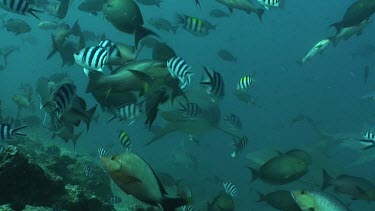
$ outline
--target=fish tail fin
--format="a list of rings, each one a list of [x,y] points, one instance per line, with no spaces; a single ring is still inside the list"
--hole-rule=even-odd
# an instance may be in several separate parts
[[[266,198],[264,194],[257,191],[257,193],[259,197],[259,199],[255,202],[261,202],[266,200]]]
[[[47,59],[47,60],[51,58],[58,50],[58,46],[57,45],[56,40],[53,34],[51,34],[52,45],[52,49],[50,53],[48,54]]]
[[[78,20],[76,20],[76,21],[70,30],[70,33],[77,37],[81,35],[81,29],[78,23]]]
[[[330,41],[333,45],[335,48],[337,46],[336,37],[337,36],[331,36],[326,38],[329,40],[330,40]]]
[[[3,55],[4,59],[5,65],[7,65],[7,59],[9,55],[15,51],[15,49],[13,49],[7,52],[7,53]]]
[[[137,50],[138,46],[138,43],[144,38],[148,36],[154,35],[153,36],[159,37],[155,32],[151,31],[151,30],[144,27],[138,27],[135,31],[135,46]]]
[[[361,149],[362,150],[367,150],[371,148],[375,147],[375,143],[373,142],[372,141],[372,145],[367,146]]]
[[[323,180],[321,189],[323,190],[327,188],[327,187],[331,185],[332,178],[325,169],[322,169]]]
[[[175,211],[177,207],[179,207],[187,204],[187,201],[185,199],[179,198],[172,198],[164,197],[161,203],[161,207],[162,206],[164,211]]]
[[[72,140],[73,144],[73,147],[75,151],[77,141],[82,134],[82,132],[79,133],[73,136]]]
[[[342,22],[337,22],[332,24],[331,23],[330,27],[335,27],[335,28],[337,31],[337,33],[340,31],[343,25],[342,26]]]
[[[252,173],[252,177],[250,182],[252,182],[259,178],[259,172],[255,169],[251,167],[247,167],[251,172]]]
[[[19,132],[18,131],[27,127],[29,126],[25,125],[24,126],[20,126],[14,129],[12,129],[11,134],[13,134],[19,136],[25,136],[27,135]]]
[[[91,109],[87,111],[87,116],[88,118],[86,119],[87,131],[89,130],[90,126],[90,124],[96,111],[97,107],[97,105],[95,105],[95,106],[91,108]]]
[[[176,20],[177,24],[179,24],[183,25],[185,21],[186,17],[185,15],[181,14],[176,14]]]
[[[33,16],[39,20],[41,19],[34,13],[43,13],[43,11],[31,8],[30,9],[29,8],[27,12],[31,14]]]
[[[210,84],[211,84],[212,80],[212,76],[207,67],[204,66],[204,70],[202,74],[201,81],[200,83],[205,85]]]
[[[89,79],[89,81],[86,88],[86,93],[88,93],[94,91],[96,86],[97,86],[98,82],[103,75],[104,77],[104,74],[98,71],[89,71],[88,75]]]
[[[177,34],[176,33],[179,27],[178,25],[174,25],[176,26],[172,26],[172,30],[173,34]]]
[[[260,21],[262,22],[262,18],[265,11],[264,9],[258,8],[256,11],[256,13]]]

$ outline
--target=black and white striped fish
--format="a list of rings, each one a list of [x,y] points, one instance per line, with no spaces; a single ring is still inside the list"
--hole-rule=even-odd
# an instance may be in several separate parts
[[[91,179],[94,177],[93,172],[92,174],[92,170],[89,166],[85,164],[84,167],[84,172],[87,177]]]
[[[115,116],[108,121],[109,122],[113,120],[113,119],[117,118],[121,121],[128,120],[133,120],[129,125],[133,123],[134,122],[136,117],[140,115],[141,112],[143,112],[143,107],[144,101],[142,101],[142,102],[134,104],[129,104],[119,108],[116,108],[112,109],[112,111],[114,115]]]
[[[230,196],[234,198],[238,196],[238,193],[236,187],[230,182],[225,182],[227,183],[223,183],[224,189],[226,193]]]
[[[190,206],[184,205],[185,206],[181,206],[181,210],[184,211],[194,211],[195,209],[194,208]]]
[[[233,137],[233,143],[234,151],[230,154],[232,158],[238,157],[236,156],[243,151],[247,145],[248,143],[248,138],[246,136],[242,136],[238,141],[237,138]]]
[[[109,53],[109,57],[108,61],[115,60],[121,57],[120,52],[115,42],[112,41],[108,39],[106,39],[99,42],[98,46],[99,46],[105,49],[108,49]]]
[[[243,78],[242,76],[237,84],[237,90],[245,90],[249,88],[253,85],[254,80],[252,76],[244,76]]]
[[[121,144],[126,150],[126,151],[130,151],[132,147],[130,138],[129,138],[128,134],[124,131],[120,130],[119,132],[118,130],[118,138]]]
[[[116,196],[112,196],[109,200],[108,203],[111,204],[117,204],[122,202],[122,199],[120,197]]]
[[[100,158],[104,156],[108,156],[109,154],[105,149],[101,147],[101,148],[98,149],[98,154]]]
[[[88,75],[89,71],[92,70],[102,72],[104,67],[107,63],[109,59],[110,55],[110,51],[108,48],[104,48],[100,46],[95,46],[93,47],[88,47],[83,49],[79,51],[74,54],[74,58],[77,64],[83,67],[85,74]]]
[[[19,132],[18,131],[27,127],[28,126],[21,126],[14,129],[12,129],[10,124],[0,123],[0,140],[14,139],[15,136],[19,136],[24,137],[27,135]]]
[[[168,69],[171,74],[173,78],[178,78],[182,84],[181,89],[183,89],[190,84],[191,78],[191,77],[193,74],[194,73],[190,72],[191,67],[181,58],[179,57],[174,57],[167,61],[167,65]]]
[[[42,11],[35,9],[29,7],[31,6],[28,0],[0,0],[0,8],[2,8],[8,11],[16,13],[23,15],[27,15],[25,14],[28,13],[35,17],[35,18],[39,19],[39,17],[34,13],[36,12],[41,13]]]
[[[362,150],[365,150],[375,147],[375,134],[374,134],[371,132],[367,132],[365,134],[362,138],[358,139],[360,143],[366,146],[367,147],[362,148]]]
[[[180,110],[178,111],[184,112],[184,115],[191,117],[195,117],[202,113],[202,109],[200,108],[198,104],[194,103],[190,103],[184,104],[180,102],[179,105],[180,103],[181,108],[177,110]]]
[[[235,131],[239,131],[242,127],[242,123],[239,117],[240,116],[238,116],[234,114],[229,114],[231,115],[225,115],[225,119],[224,120],[231,129]]]
[[[60,119],[63,113],[70,108],[74,98],[76,95],[76,86],[72,83],[68,82],[63,84],[54,91],[50,100],[43,105],[43,108],[48,112],[55,112],[57,120],[58,119]]]
[[[179,25],[180,25],[187,31],[196,36],[200,37],[207,36],[211,30],[215,30],[216,29],[216,25],[214,25],[211,23],[205,20],[200,19],[195,17],[184,15],[178,15],[177,17],[177,21]]]
[[[265,9],[267,9],[268,11],[269,7],[282,7],[280,0],[258,0],[259,3],[265,7]]]
[[[201,82],[199,83],[205,87],[208,94],[210,94],[214,101],[216,101],[217,98],[220,98],[224,96],[224,81],[220,73],[219,73],[212,69],[211,70],[206,67],[205,66],[202,75]]]
[[[54,145],[47,147],[47,150],[46,150],[49,155],[54,156],[59,156],[61,152],[60,148],[57,146],[55,145]]]

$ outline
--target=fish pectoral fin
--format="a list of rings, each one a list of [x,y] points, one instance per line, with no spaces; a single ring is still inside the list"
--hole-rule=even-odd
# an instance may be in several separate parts
[[[136,177],[130,176],[128,176],[124,181],[125,184],[131,184],[138,183],[142,183],[142,181]]]

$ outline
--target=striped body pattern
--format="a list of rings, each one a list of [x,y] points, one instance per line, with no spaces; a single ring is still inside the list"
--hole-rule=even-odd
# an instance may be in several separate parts
[[[30,8],[30,4],[29,1],[25,0],[0,0],[0,7],[6,10],[23,15],[24,15],[27,13],[29,13],[38,19],[40,19],[33,13],[36,12],[43,12],[32,8]]]
[[[60,87],[56,91],[54,95],[53,100],[56,104],[56,108],[55,109],[58,120],[62,115],[66,110],[68,110],[72,103],[74,98],[76,95],[76,86],[73,84],[69,83],[65,83]]]
[[[0,123],[0,140],[3,140],[14,139],[15,136],[25,136],[27,135],[17,132],[20,130],[27,127],[28,126],[23,126],[12,129],[10,124]]]
[[[233,137],[233,144],[234,150],[231,154],[231,157],[234,158],[241,152],[244,150],[248,143],[248,138],[245,136],[244,136],[240,138],[238,142],[235,137],[234,139]]]
[[[108,49],[109,53],[108,52],[109,56],[108,60],[115,59],[119,57],[120,57],[120,53],[117,47],[116,43],[115,43],[112,41],[108,39],[102,41],[97,45],[100,47],[105,48],[103,49]]]
[[[188,71],[192,68],[181,58],[179,57],[174,57],[167,61],[167,65],[168,69],[171,74],[173,78],[177,78],[181,81],[182,85],[181,88],[183,89],[188,85],[190,84],[191,78],[192,73]]]
[[[112,196],[109,200],[109,202],[107,203],[112,204],[117,204],[122,202],[122,199],[120,197],[116,196]]]
[[[109,154],[105,149],[101,147],[101,148],[98,149],[98,154],[100,158],[104,156],[108,156]]]
[[[194,103],[188,103],[184,105],[185,104],[180,103],[181,109],[180,107],[179,111],[184,112],[184,115],[192,117],[195,117],[202,113],[202,109],[200,108],[198,104]]]
[[[279,7],[280,5],[280,0],[258,0],[259,3],[263,5],[266,9],[269,9],[269,7]]]
[[[131,149],[132,148],[130,139],[127,133],[126,132],[121,130],[121,131],[118,132],[118,138],[122,146],[125,146],[123,147],[127,150],[125,151],[130,151]]]
[[[190,206],[184,205],[185,206],[181,206],[181,210],[184,211],[194,211],[195,209],[194,208]]]
[[[231,115],[226,115],[224,120],[230,128],[236,131],[239,131],[242,127],[242,123],[239,117],[240,116],[238,116],[234,114],[229,114]]]
[[[213,97],[220,97],[224,96],[224,81],[220,73],[219,73],[214,70],[210,70],[206,67],[204,67],[204,69],[201,80],[201,85],[205,86],[207,93],[211,95]]]
[[[133,119],[137,117],[142,111],[143,102],[141,103],[133,104],[129,104],[119,108],[115,109],[114,114],[115,112],[115,116],[120,119],[120,121],[131,119]]]
[[[245,76],[241,78],[240,79],[237,85],[237,90],[245,90],[251,87],[252,86],[254,81],[252,77],[250,76]]]
[[[93,178],[94,176],[92,172],[92,170],[89,166],[85,165],[84,166],[84,171],[85,175],[89,178]]]
[[[230,182],[225,182],[227,183],[223,183],[224,189],[226,193],[230,196],[234,198],[238,196],[238,193],[236,187]]]
[[[181,24],[183,28],[192,34],[196,36],[204,36],[208,35],[209,31],[216,28],[215,27],[215,26],[206,21],[195,17],[184,15],[180,15],[179,14],[178,19],[179,24]]]
[[[83,49],[79,51],[74,54],[74,58],[77,64],[83,67],[86,74],[88,74],[88,71],[91,70],[98,71],[102,72],[104,67],[107,63],[109,59],[109,55],[110,51],[108,48],[104,48],[100,46],[96,46],[92,47],[88,47]]]

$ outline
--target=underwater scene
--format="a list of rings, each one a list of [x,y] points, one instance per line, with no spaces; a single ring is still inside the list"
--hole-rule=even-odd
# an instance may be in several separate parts
[[[375,25],[372,17],[375,10],[375,0],[327,0],[313,1],[291,0],[0,0],[0,211],[247,211],[375,211]]]

